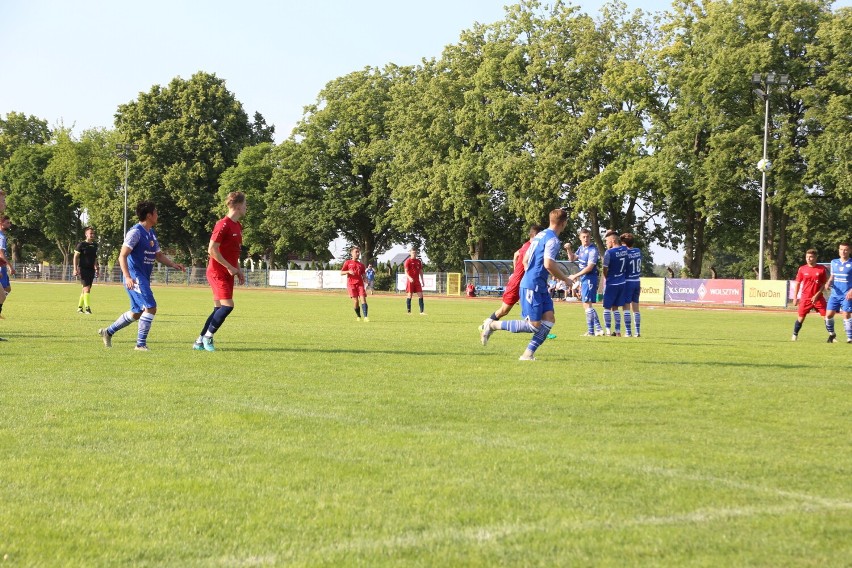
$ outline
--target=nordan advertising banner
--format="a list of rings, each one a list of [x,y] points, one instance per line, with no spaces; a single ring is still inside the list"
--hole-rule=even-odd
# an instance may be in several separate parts
[[[665,302],[682,303],[709,303],[742,305],[743,299],[743,281],[730,279],[666,279]]]
[[[640,302],[664,302],[665,278],[643,278],[640,279],[640,290],[641,288]]]
[[[744,280],[745,295],[743,304],[747,306],[762,306],[783,307],[787,306],[788,282],[785,280],[777,281],[769,280]]]

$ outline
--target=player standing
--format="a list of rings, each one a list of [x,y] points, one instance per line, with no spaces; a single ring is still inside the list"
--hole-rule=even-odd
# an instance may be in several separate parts
[[[112,336],[135,321],[139,322],[135,349],[139,351],[148,351],[147,338],[157,310],[156,302],[150,286],[150,277],[155,261],[162,263],[172,268],[183,271],[184,266],[171,260],[166,254],[161,251],[153,228],[159,219],[156,205],[151,201],[141,201],[135,209],[139,222],[127,232],[118,258],[124,279],[124,283],[130,300],[130,310],[118,317],[116,321],[107,328],[98,329],[98,334],[102,337],[105,347],[111,347]]]
[[[9,262],[7,232],[11,228],[11,223],[8,216],[2,216],[0,219],[0,287],[2,290],[0,300],[0,319],[3,319],[2,312],[4,303],[11,291],[11,286],[9,274],[16,274],[15,270]]]
[[[523,261],[526,253],[530,246],[534,237],[544,229],[539,225],[534,224],[529,227],[528,236],[528,240],[513,254],[513,272],[508,281],[502,297],[502,301],[501,306],[486,319],[480,327],[481,332],[481,340],[483,345],[487,344],[487,338],[490,332],[485,331],[489,329],[491,322],[499,320],[507,315],[520,298],[519,293],[521,281],[525,272]]]
[[[233,291],[235,276],[241,285],[245,283],[245,276],[239,264],[242,241],[242,226],[239,221],[245,216],[247,205],[245,195],[241,192],[232,192],[227,195],[226,204],[229,213],[218,221],[214,227],[208,246],[209,259],[206,274],[213,293],[214,306],[193,346],[193,350],[215,351],[213,336],[223,324],[225,320],[234,309]]]
[[[80,277],[82,284],[82,291],[78,303],[78,308],[77,313],[82,314],[92,314],[90,306],[90,293],[94,280],[98,277],[99,271],[99,264],[97,258],[98,245],[95,241],[95,230],[91,227],[86,227],[84,231],[85,236],[85,240],[79,243],[76,247],[73,259],[74,272],[74,276]]]
[[[838,310],[843,314],[845,331],[847,336],[847,343],[852,343],[852,295],[852,260],[850,260],[850,246],[848,242],[841,242],[839,246],[839,258],[831,261],[831,274],[826,285],[826,290],[831,290],[831,295],[827,303],[826,320],[826,326],[829,333],[828,342],[833,344],[836,339],[834,327],[834,315]]]
[[[826,302],[823,292],[828,280],[828,274],[826,268],[817,264],[817,251],[813,249],[808,249],[805,256],[806,264],[799,268],[796,276],[794,288],[794,306],[798,306],[798,316],[795,323],[791,341],[796,341],[804,320],[811,310],[817,311],[821,316],[826,317]],[[828,322],[826,318],[826,329],[828,329]],[[801,290],[801,300],[798,296]]]
[[[640,337],[640,320],[639,301],[641,290],[641,280],[642,250],[634,246],[635,238],[632,233],[625,233],[620,236],[620,243],[627,248],[627,270],[625,279],[624,300],[624,324],[626,337],[631,337],[631,311],[633,316],[632,320],[635,325],[635,337]]]
[[[425,285],[422,261],[417,256],[418,251],[415,247],[411,247],[409,252],[410,257],[404,261],[404,268],[407,280],[406,286],[407,298],[407,313],[411,314],[411,301],[414,293],[417,293],[419,302],[420,315],[426,315],[424,309],[423,288]]]
[[[366,271],[364,266],[360,261],[361,249],[357,246],[353,246],[351,250],[351,259],[346,260],[342,265],[341,274],[347,275],[347,288],[349,295],[353,300],[353,305],[356,316],[356,321],[360,321],[363,312],[364,322],[369,322],[368,313],[368,305],[366,299],[366,294],[364,280]]]
[[[515,333],[532,333],[533,335],[526,349],[519,359],[524,361],[535,360],[535,353],[547,338],[555,322],[554,305],[547,288],[548,273],[567,283],[569,276],[557,261],[560,248],[560,242],[558,236],[564,229],[567,224],[567,213],[562,209],[554,209],[549,216],[549,228],[538,233],[533,239],[524,257],[525,272],[521,282],[521,303],[523,320],[494,321],[482,330],[482,343],[486,344],[491,333],[499,329]]]
[[[591,242],[591,231],[587,228],[582,228],[579,233],[581,245],[575,254],[571,248],[570,243],[565,243],[565,249],[570,261],[577,263],[579,271],[571,276],[572,282],[580,279],[580,296],[586,315],[587,331],[583,336],[598,336],[604,334],[594,305],[597,299],[597,293],[599,281],[597,262],[599,258],[599,252],[596,245]]]
[[[616,231],[610,229],[605,236],[608,249],[605,253],[603,259],[603,273],[605,280],[605,286],[603,299],[605,334],[620,337],[621,319],[620,309],[625,303],[624,299],[628,248],[620,244],[620,238]],[[615,322],[615,331],[611,332],[611,320],[614,314]]]

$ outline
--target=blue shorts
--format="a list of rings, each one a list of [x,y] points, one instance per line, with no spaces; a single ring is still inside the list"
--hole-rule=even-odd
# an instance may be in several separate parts
[[[7,288],[11,287],[10,282],[7,266],[2,266],[4,267],[0,267],[0,287]]]
[[[156,308],[156,303],[148,280],[142,277],[136,279],[136,285],[133,290],[126,289],[131,302],[130,311],[134,313],[141,313],[147,308]]]
[[[553,300],[547,290],[540,292],[536,292],[532,289],[521,288],[520,301],[522,309],[522,316],[532,321],[542,321],[543,314],[549,311],[554,311],[554,307]]]
[[[845,295],[840,295],[832,293],[827,303],[827,310],[836,312],[839,311],[848,313],[852,312],[852,300],[845,299]]]
[[[625,283],[614,285],[607,284],[604,291],[603,298],[603,305],[604,309],[610,309],[614,307],[619,308],[625,304]]]
[[[627,281],[625,284],[624,297],[624,305],[632,303],[638,303],[639,301],[641,290],[640,281]]]
[[[595,303],[597,299],[598,280],[598,276],[591,276],[589,277],[585,277],[581,279],[581,301],[585,303]]]

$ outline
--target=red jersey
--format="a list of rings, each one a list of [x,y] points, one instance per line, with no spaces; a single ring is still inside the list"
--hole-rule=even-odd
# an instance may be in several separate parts
[[[525,270],[523,263],[524,257],[531,244],[531,239],[522,245],[522,246],[518,251],[518,258],[514,268],[513,273],[507,283],[507,288],[511,288],[519,286],[520,282],[523,277]]]
[[[350,271],[355,274],[347,274],[347,285],[350,286],[362,283],[365,275],[365,267],[361,262],[352,259],[344,261],[341,271]]]
[[[417,258],[412,258],[410,257],[404,261],[404,267],[405,273],[415,281],[419,283],[423,265],[421,260]]]
[[[795,281],[800,283],[800,298],[810,300],[821,290],[823,290],[828,278],[827,269],[823,266],[819,265],[811,266],[807,264],[799,267]]]
[[[241,250],[242,238],[242,225],[226,216],[217,222],[213,230],[210,241],[219,243],[219,250],[221,254],[227,262],[236,267],[239,263],[239,258]],[[208,270],[225,277],[229,276],[228,270],[211,256],[208,263]]]

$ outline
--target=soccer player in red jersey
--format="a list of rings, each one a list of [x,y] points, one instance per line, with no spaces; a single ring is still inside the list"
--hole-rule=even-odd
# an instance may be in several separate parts
[[[482,331],[489,328],[491,322],[496,321],[505,316],[510,312],[514,305],[518,303],[520,282],[523,277],[525,269],[523,263],[523,259],[530,245],[532,240],[543,228],[539,225],[530,225],[528,234],[529,238],[513,256],[513,262],[514,270],[505,288],[502,298],[501,307],[485,319],[479,331]],[[482,339],[483,344],[487,343],[487,339]]]
[[[414,293],[418,293],[420,315],[426,315],[424,311],[423,287],[425,284],[423,274],[423,265],[421,260],[417,256],[418,251],[414,246],[409,251],[410,257],[403,262],[405,272],[407,279],[406,289],[407,297],[407,312],[411,314],[411,301]]]
[[[342,266],[341,273],[347,275],[347,288],[349,295],[353,300],[353,305],[356,316],[356,321],[360,321],[363,312],[364,322],[369,322],[368,313],[368,305],[366,299],[366,293],[364,280],[366,270],[364,266],[360,261],[361,250],[358,246],[354,246],[351,250],[351,259],[345,261]]]
[[[209,259],[206,275],[213,293],[214,309],[208,318],[193,348],[197,350],[215,351],[213,343],[213,336],[234,308],[233,294],[234,278],[238,279],[240,284],[245,284],[245,275],[238,265],[242,241],[242,226],[238,221],[245,216],[247,207],[245,195],[241,192],[231,192],[226,199],[228,214],[215,224],[208,247]]]
[[[823,294],[823,290],[828,279],[828,274],[825,267],[817,264],[817,251],[809,248],[806,252],[806,264],[799,268],[795,279],[794,296],[794,306],[798,306],[798,316],[794,326],[792,341],[796,341],[804,320],[811,310],[817,311],[821,316],[826,317],[826,300]],[[801,300],[798,298],[801,289]]]

